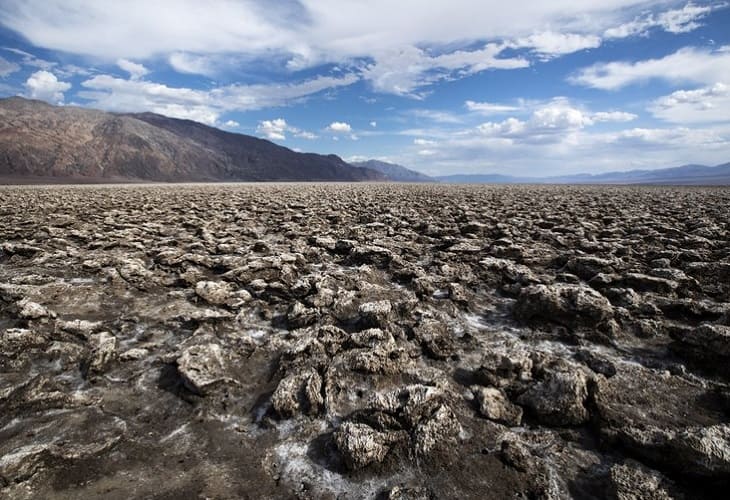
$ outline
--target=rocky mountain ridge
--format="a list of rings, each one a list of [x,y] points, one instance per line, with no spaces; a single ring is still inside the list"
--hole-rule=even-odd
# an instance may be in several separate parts
[[[384,176],[373,170],[351,166],[335,155],[300,153],[265,140],[241,134],[231,133],[188,120],[175,119],[151,113],[119,114],[69,106],[53,106],[43,102],[15,97],[0,100],[0,178],[7,182],[141,182],[150,181],[169,182],[200,181],[353,181],[384,180]]]

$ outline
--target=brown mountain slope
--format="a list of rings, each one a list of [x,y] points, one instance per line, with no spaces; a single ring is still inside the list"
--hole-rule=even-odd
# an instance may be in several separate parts
[[[75,107],[53,106],[43,102],[13,97],[0,100],[0,178],[31,182],[35,179],[56,180],[60,182],[153,181],[344,181],[381,180],[384,175],[368,169],[352,167],[336,156],[298,153],[265,140],[239,134],[230,133],[187,120],[179,120],[149,113],[135,114],[117,114]]]

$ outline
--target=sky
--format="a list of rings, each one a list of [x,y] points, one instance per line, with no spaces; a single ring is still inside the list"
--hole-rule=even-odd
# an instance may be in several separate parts
[[[376,159],[397,163],[433,175],[493,173],[536,176],[660,168],[692,163],[712,165],[730,161],[730,3],[725,1],[555,0],[547,1],[423,0],[127,0],[0,0],[0,96],[20,95],[53,103],[124,112],[150,111],[264,138],[295,150],[337,154],[349,161]]]

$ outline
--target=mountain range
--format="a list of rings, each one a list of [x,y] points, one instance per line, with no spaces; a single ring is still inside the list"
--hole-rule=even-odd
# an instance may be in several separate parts
[[[350,165],[337,156],[297,152],[262,139],[224,131],[188,120],[175,119],[151,113],[121,114],[69,106],[53,106],[41,101],[12,97],[0,100],[0,182],[106,182],[153,181],[170,182],[193,181],[369,181],[388,180],[380,172]]]
[[[153,113],[113,113],[71,106],[54,106],[41,101],[11,97],[0,100],[0,183],[207,182],[240,181],[376,181],[515,184],[623,184],[730,185],[730,163],[716,166],[690,165],[663,169],[541,177],[520,177],[495,174],[455,175],[432,177],[403,166],[376,160],[348,163],[337,156],[297,152],[263,139],[225,131],[189,120],[171,118]]]
[[[435,177],[437,181],[447,183],[477,183],[500,184],[636,184],[659,185],[730,185],[730,162],[716,166],[690,165],[650,170],[635,170],[619,172],[611,172],[599,174],[580,174],[544,177],[520,177],[495,174],[456,175]]]
[[[351,162],[352,165],[378,171],[385,175],[390,181],[403,182],[437,182],[434,178],[417,171],[409,169],[401,165],[375,160],[369,160],[360,162]]]

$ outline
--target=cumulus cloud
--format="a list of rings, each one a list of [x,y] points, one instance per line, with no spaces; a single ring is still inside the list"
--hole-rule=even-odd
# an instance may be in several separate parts
[[[330,124],[326,129],[328,132],[343,134],[352,132],[352,128],[351,125],[345,122],[339,122],[335,121]]]
[[[274,140],[285,140],[286,138],[285,133],[287,130],[288,125],[284,119],[279,118],[279,119],[261,121],[257,128],[257,133],[264,136],[269,139]]]
[[[730,82],[730,52],[726,46],[714,50],[694,47],[686,47],[664,57],[633,62],[621,61],[595,64],[580,70],[568,79],[572,83],[605,90],[616,90],[631,84],[641,83],[656,79],[675,83],[682,82],[690,82],[704,84],[713,84],[717,82]]]
[[[223,123],[223,126],[227,128],[238,128],[240,127],[240,123],[234,120],[227,120],[227,121]]]
[[[505,139],[509,143],[521,142],[530,143],[562,142],[573,133],[602,122],[626,122],[634,120],[638,117],[631,113],[620,111],[612,111],[592,112],[575,107],[566,98],[556,98],[549,102],[538,106],[534,109],[528,118],[523,120],[512,116],[500,122],[486,122],[475,127],[479,134],[488,137]]]
[[[27,94],[30,98],[43,100],[55,104],[62,104],[64,100],[64,92],[71,88],[71,84],[64,82],[58,80],[56,76],[52,73],[44,70],[41,70],[34,73],[28,78],[24,84],[27,90]]]
[[[20,66],[13,62],[7,60],[0,55],[0,78],[3,78],[11,74],[20,70]]]
[[[711,86],[690,90],[679,90],[655,100],[649,107],[649,111],[656,117],[669,122],[690,124],[695,123],[726,122],[730,121],[730,85],[723,83],[717,83]]]
[[[257,133],[271,140],[276,140],[283,141],[287,138],[286,134],[290,133],[299,138],[311,140],[318,138],[316,134],[298,128],[290,125],[282,118],[270,120],[264,120],[260,122],[257,128]]]
[[[145,66],[141,64],[135,63],[126,59],[121,58],[117,60],[117,66],[121,69],[129,74],[132,80],[137,80],[149,73],[149,70]]]
[[[377,123],[376,121],[372,121],[369,123],[370,127],[375,128],[377,127]]]

